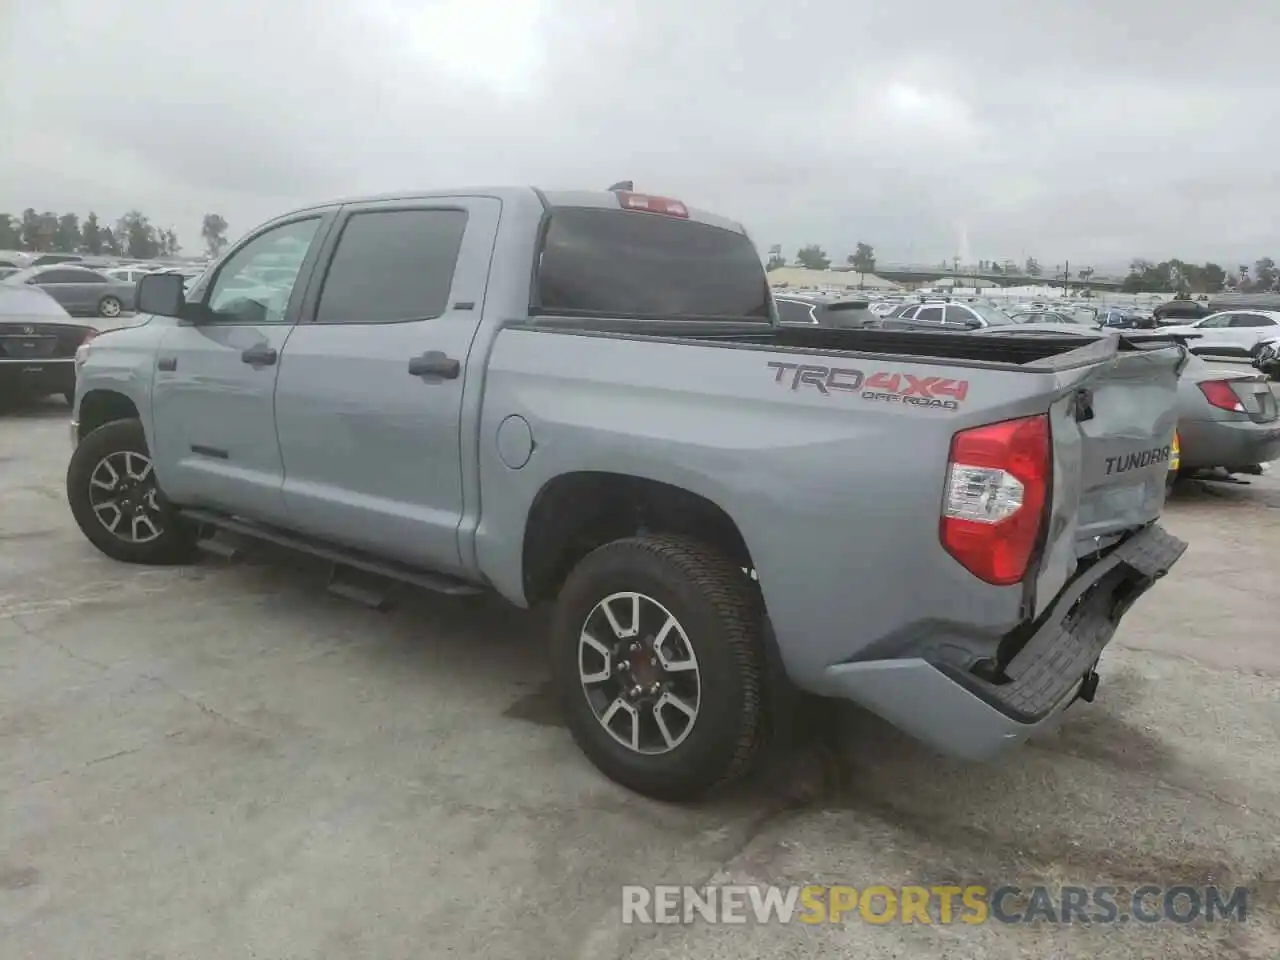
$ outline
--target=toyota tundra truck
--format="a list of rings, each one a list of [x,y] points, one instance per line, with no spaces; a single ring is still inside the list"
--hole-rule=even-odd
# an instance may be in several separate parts
[[[1186,546],[1158,526],[1175,423],[1175,391],[1184,349],[1171,339],[988,336],[780,326],[759,255],[742,226],[667,198],[624,190],[568,192],[505,188],[403,194],[337,202],[296,211],[255,229],[185,293],[180,276],[143,277],[138,325],[102,334],[79,350],[67,499],[83,535],[110,558],[147,565],[189,561],[200,544],[268,541],[327,559],[334,590],[380,602],[381,584],[405,582],[452,595],[492,591],[521,607],[553,603],[549,663],[569,730],[604,775],[654,798],[689,799],[749,769],[788,690],[855,701],[945,754],[979,760],[1027,737],[1077,698],[1092,699],[1098,660],[1126,610],[1179,559]]]

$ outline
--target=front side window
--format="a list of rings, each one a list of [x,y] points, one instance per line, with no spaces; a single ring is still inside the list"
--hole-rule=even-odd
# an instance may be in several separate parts
[[[1225,328],[1229,326],[1232,318],[1232,314],[1219,314],[1207,318],[1193,325],[1196,329],[1214,329]]]
[[[445,314],[467,221],[467,212],[455,209],[417,209],[355,213],[345,224],[326,275],[316,314],[317,323],[389,323],[430,319]],[[266,273],[274,273],[280,268],[272,267]]]
[[[58,269],[39,271],[28,281],[39,285],[54,284],[61,284],[85,282],[85,277],[78,271]]]
[[[212,322],[239,324],[263,324],[284,322],[286,313],[301,267],[321,221],[318,216],[277,226],[253,238],[229,257],[220,271],[209,294],[208,305]],[[260,265],[263,257],[272,259],[287,252],[291,268],[270,281],[263,277]]]

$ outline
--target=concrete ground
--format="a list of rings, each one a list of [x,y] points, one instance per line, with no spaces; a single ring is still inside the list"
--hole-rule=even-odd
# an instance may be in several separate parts
[[[267,557],[234,567],[211,561],[186,569],[133,569],[104,559],[76,531],[63,500],[67,411],[55,401],[0,415],[0,958],[214,958],[551,958],[976,957],[1273,958],[1280,955],[1280,584],[1280,484],[1271,475],[1246,486],[1189,483],[1167,507],[1166,526],[1193,544],[1181,564],[1130,613],[1104,659],[1098,701],[1072,707],[1057,731],[986,766],[945,762],[868,716],[847,708],[813,714],[824,744],[777,757],[759,781],[702,807],[678,808],[643,800],[600,778],[575,749],[546,696],[540,619],[491,604],[418,596],[384,615],[327,596],[321,570],[297,558]],[[1092,925],[780,925],[639,927],[619,923],[624,883],[937,884],[1015,884],[1250,886],[1249,917],[1244,923]]]

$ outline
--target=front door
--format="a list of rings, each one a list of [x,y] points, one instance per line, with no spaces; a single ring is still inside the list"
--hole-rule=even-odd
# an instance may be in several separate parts
[[[1232,352],[1229,329],[1233,314],[1229,313],[1219,313],[1193,324],[1192,328],[1198,336],[1188,341],[1188,346],[1192,352],[1197,354],[1220,355],[1225,349],[1228,354]]]
[[[204,506],[252,518],[278,522],[285,520],[281,495],[282,465],[273,409],[279,362],[301,301],[301,278],[309,272],[327,218],[315,215],[272,225],[250,238],[227,258],[198,297],[203,306],[196,321],[176,323],[161,339],[152,394],[152,450],[159,483],[169,500],[188,506]],[[282,272],[277,268],[283,255],[290,267]],[[262,263],[273,265],[268,275]]]
[[[443,572],[462,570],[457,532],[463,511],[461,428],[463,389],[470,377],[474,390],[480,381],[467,367],[468,354],[484,308],[489,267],[501,206],[494,198],[449,198],[429,201],[364,203],[346,206],[321,256],[320,281],[310,285],[300,321],[286,346],[276,394],[276,418],[284,465],[284,499],[294,526],[304,532]]]

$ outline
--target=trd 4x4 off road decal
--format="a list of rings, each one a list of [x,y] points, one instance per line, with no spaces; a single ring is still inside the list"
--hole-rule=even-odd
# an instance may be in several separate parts
[[[937,377],[925,377],[880,371],[867,376],[857,369],[771,361],[766,366],[774,372],[775,383],[785,384],[795,392],[806,386],[828,397],[832,392],[860,394],[861,399],[956,411],[967,397],[968,381]]]
[[[914,375],[883,372],[876,372],[867,378],[862,395],[863,399],[898,403],[956,411],[967,396],[969,386],[967,381],[938,377],[918,377]]]

